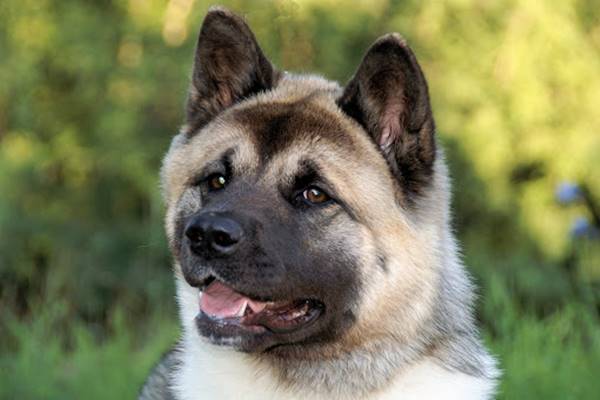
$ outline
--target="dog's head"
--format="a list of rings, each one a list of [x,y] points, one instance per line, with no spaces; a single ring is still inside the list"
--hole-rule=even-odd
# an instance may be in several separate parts
[[[434,137],[434,126],[425,79],[412,51],[398,35],[386,35],[374,43],[345,89],[320,77],[294,75],[279,71],[267,60],[245,22],[224,9],[211,9],[203,22],[197,46],[187,109],[187,123],[173,141],[162,170],[162,181],[167,207],[166,228],[176,266],[181,314],[185,330],[246,352],[316,346],[344,341],[349,347],[372,335],[413,335],[429,316],[436,278],[431,243],[442,241],[446,201]]]

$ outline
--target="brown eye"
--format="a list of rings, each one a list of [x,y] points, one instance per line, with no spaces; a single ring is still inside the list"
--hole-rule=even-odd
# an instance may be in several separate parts
[[[320,204],[328,201],[330,198],[327,193],[320,189],[316,187],[311,187],[307,189],[302,193],[305,200],[313,204]]]
[[[215,174],[208,178],[208,185],[210,190],[218,190],[222,189],[226,186],[227,182],[226,178],[222,175],[220,174]]]

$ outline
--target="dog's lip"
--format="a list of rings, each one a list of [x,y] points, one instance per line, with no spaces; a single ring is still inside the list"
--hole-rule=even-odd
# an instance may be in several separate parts
[[[213,275],[210,275],[198,286],[200,293],[203,293],[209,285],[215,281],[221,282],[233,288],[237,292],[246,297],[252,300],[263,302],[273,302],[276,300],[272,296],[268,296],[255,294],[251,294],[239,289],[234,285],[224,280]]]
[[[198,315],[197,319],[209,321],[218,328],[235,326],[245,333],[254,334],[262,334],[266,333],[279,334],[288,334],[311,326],[322,315],[323,309],[321,303],[310,300],[299,300],[294,306],[291,311],[279,309],[269,310],[262,311],[258,313],[247,313],[240,317],[230,317],[222,318],[210,315],[201,310]],[[277,323],[273,322],[275,318],[281,320]]]
[[[308,327],[322,315],[325,309],[324,303],[320,300],[308,298],[279,300],[275,302],[272,298],[247,295],[218,278],[212,275],[205,279],[200,287],[200,302],[199,318],[212,322],[218,326],[234,325],[249,333],[260,333],[269,332],[279,334],[290,333]],[[213,283],[228,287],[233,291],[247,299],[236,315],[218,316],[205,312],[202,308],[202,294]]]
[[[253,312],[246,313],[240,320],[242,325],[251,327],[258,326],[263,327],[272,332],[277,333],[288,333],[309,326],[322,314],[323,308],[322,303],[311,299],[304,299],[287,302],[279,305],[275,303],[272,307],[268,306],[263,310],[257,313]]]

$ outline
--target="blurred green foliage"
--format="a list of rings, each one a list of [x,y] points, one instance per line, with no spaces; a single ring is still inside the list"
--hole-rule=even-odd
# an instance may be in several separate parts
[[[26,399],[51,398],[132,398],[149,367],[177,336],[169,257],[162,227],[162,210],[157,178],[160,160],[183,117],[183,107],[197,29],[209,3],[191,0],[2,0],[0,12],[0,397]],[[464,245],[465,258],[482,289],[479,312],[490,345],[499,356],[505,372],[500,398],[594,398],[600,391],[594,374],[600,367],[600,241],[570,238],[568,234],[571,218],[588,212],[583,206],[559,207],[553,198],[555,184],[565,179],[584,183],[596,199],[600,199],[600,92],[600,2],[593,0],[538,1],[516,0],[501,1],[455,0],[433,2],[382,0],[345,2],[333,0],[261,1],[240,0],[223,2],[247,17],[267,55],[282,69],[320,73],[343,82],[350,77],[367,47],[377,36],[390,31],[401,32],[412,45],[428,77],[440,138],[446,146],[454,180],[456,227]]]

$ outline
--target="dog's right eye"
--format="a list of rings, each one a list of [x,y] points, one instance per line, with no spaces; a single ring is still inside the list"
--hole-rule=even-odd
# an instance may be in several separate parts
[[[312,186],[302,191],[302,196],[306,202],[313,205],[326,203],[331,200],[330,196],[324,191],[318,187]]]
[[[217,173],[208,177],[207,180],[208,188],[213,191],[219,190],[223,189],[226,185],[227,184],[227,180],[225,176],[221,174]]]

